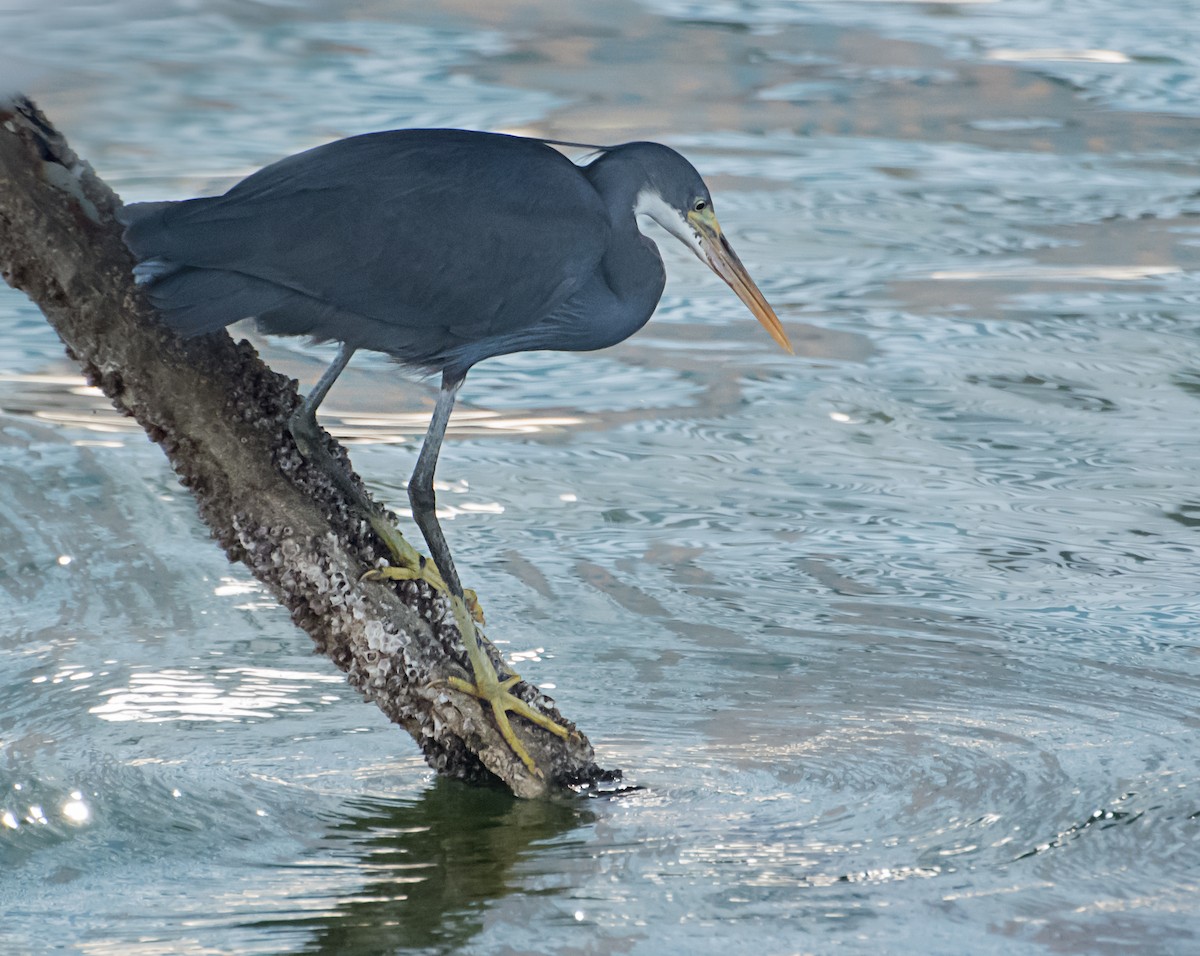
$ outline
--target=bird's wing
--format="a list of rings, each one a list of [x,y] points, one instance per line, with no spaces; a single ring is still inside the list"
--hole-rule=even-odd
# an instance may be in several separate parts
[[[426,329],[465,341],[522,328],[554,310],[594,272],[608,241],[609,220],[601,200],[578,168],[562,155],[537,141],[492,134],[429,130],[369,134],[340,141],[286,158],[248,177],[223,196],[161,206],[141,224],[135,214],[127,239],[142,258],[156,257],[178,265],[243,274],[287,288],[332,306],[331,314],[355,314],[395,328]],[[315,329],[314,334],[337,338],[336,329]]]

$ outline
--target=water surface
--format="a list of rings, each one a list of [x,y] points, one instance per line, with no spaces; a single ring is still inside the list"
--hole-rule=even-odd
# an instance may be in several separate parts
[[[723,224],[791,332],[799,357],[784,356],[719,281],[659,233],[671,278],[656,320],[635,339],[599,355],[523,355],[475,369],[439,468],[441,503],[462,574],[484,596],[492,638],[592,736],[602,765],[623,768],[637,792],[544,807],[434,779],[405,735],[363,704],[259,586],[215,549],[160,453],[81,382],[40,314],[15,292],[0,295],[0,823],[0,938],[7,951],[98,953],[1049,953],[1194,952],[1200,933],[1197,559],[1200,380],[1200,171],[1196,158],[1196,22],[1189,3],[972,4],[647,2],[606,7],[530,2],[478,13],[472,4],[75,3],[66,17],[18,2],[0,11],[0,33],[22,39],[2,78],[29,88],[99,172],[130,201],[217,191],[267,160],[343,134],[404,125],[462,125],[606,142],[652,135],[681,148],[709,178]],[[401,503],[433,392],[375,356],[360,356],[330,397],[326,416],[380,496]],[[330,349],[263,341],[267,361],[308,383],[317,377]]]

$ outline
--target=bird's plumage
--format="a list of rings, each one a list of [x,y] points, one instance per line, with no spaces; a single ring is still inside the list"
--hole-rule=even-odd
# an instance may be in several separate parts
[[[294,155],[259,170],[218,197],[125,207],[126,241],[139,259],[153,301],[177,330],[186,335],[201,334],[253,315],[265,332],[309,335],[387,353],[411,366],[462,373],[484,357],[529,349],[592,349],[614,344],[640,328],[656,306],[665,278],[656,248],[637,231],[632,211],[636,191],[649,178],[636,147],[670,155],[701,179],[677,153],[655,144],[632,144],[609,151],[583,169],[538,140],[457,130],[402,130],[351,137]],[[611,178],[623,188],[605,188]]]

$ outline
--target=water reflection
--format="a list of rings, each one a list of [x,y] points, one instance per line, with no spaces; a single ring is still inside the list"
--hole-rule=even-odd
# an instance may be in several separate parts
[[[348,807],[346,818],[328,828],[320,841],[319,859],[300,859],[291,865],[298,881],[351,869],[366,879],[307,924],[313,936],[301,949],[307,953],[351,954],[419,952],[457,952],[478,934],[492,905],[512,894],[551,895],[553,885],[528,886],[529,863],[540,845],[560,843],[595,819],[589,809],[575,804],[521,802],[504,793],[438,780],[410,804],[363,801]],[[297,892],[305,893],[303,882],[297,882]]]

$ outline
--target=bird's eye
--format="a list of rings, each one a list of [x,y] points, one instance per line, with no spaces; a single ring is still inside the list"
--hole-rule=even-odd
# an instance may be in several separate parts
[[[697,199],[694,204],[694,210],[699,212],[704,210],[708,207],[708,203],[703,199]]]

